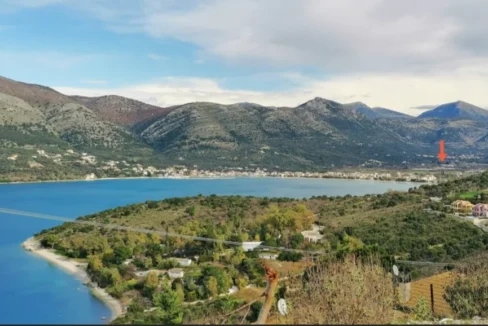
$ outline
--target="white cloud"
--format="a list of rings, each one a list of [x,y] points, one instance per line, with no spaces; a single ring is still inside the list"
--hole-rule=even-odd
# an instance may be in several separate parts
[[[152,53],[148,54],[148,57],[153,60],[158,61],[163,61],[168,59],[169,58],[165,56]]]
[[[485,95],[486,87],[486,80],[482,78],[474,78],[469,75],[458,74],[457,78],[449,79],[443,73],[427,78],[421,76],[400,74],[392,74],[387,76],[381,75],[353,75],[334,78],[327,80],[310,80],[293,90],[285,92],[266,92],[239,90],[231,90],[223,88],[215,81],[210,79],[169,77],[157,82],[142,84],[121,88],[106,88],[90,89],[63,87],[53,87],[59,91],[71,95],[98,96],[112,94],[129,97],[160,106],[168,106],[198,101],[216,102],[223,104],[229,104],[239,102],[252,102],[264,105],[275,106],[296,106],[317,96],[345,103],[357,101],[362,101],[371,106],[379,106],[393,109],[414,115],[418,115],[422,111],[414,107],[435,103],[439,104],[459,100],[463,100],[482,107],[488,105],[488,100]]]
[[[488,0],[430,0],[393,1],[379,0],[344,0],[340,1],[324,0],[297,1],[293,0],[210,0],[206,1],[144,0],[135,0],[122,4],[116,0],[101,1],[97,0],[74,1],[62,0],[14,0],[26,6],[37,6],[55,3],[62,3],[87,12],[106,23],[111,30],[122,32],[144,33],[159,38],[170,38],[192,43],[206,53],[237,64],[256,63],[279,66],[300,65],[313,66],[337,74],[356,72],[385,73],[439,72],[448,69],[458,69],[466,64],[488,56],[488,21],[484,17],[488,9]]]
[[[115,93],[147,101],[156,99],[162,105],[179,104],[191,101],[213,101],[223,103],[250,101],[268,105],[295,105],[316,96],[328,98],[341,102],[362,101],[372,106],[383,106],[418,115],[419,110],[411,108],[462,99],[480,106],[488,106],[488,100],[484,94],[488,79],[488,21],[484,18],[488,10],[488,0],[422,0],[400,1],[376,0],[309,0],[305,1],[287,0],[225,0],[189,1],[136,0],[125,2],[123,6],[116,0],[99,0],[69,1],[65,4],[90,14],[102,21],[113,31],[141,33],[157,38],[175,39],[193,44],[198,48],[198,59],[216,58],[238,66],[248,64],[279,68],[285,72],[297,66],[307,66],[325,74],[327,78],[319,80],[300,75],[283,77],[294,78],[297,89],[285,92],[254,92],[224,89],[215,81],[207,79],[170,79],[122,89],[104,89],[102,93]],[[17,3],[60,3],[64,0],[23,0]],[[71,91],[84,92],[80,89]]]
[[[70,4],[91,13],[103,21],[113,30],[144,33],[159,38],[170,38],[192,43],[207,53],[237,64],[248,63],[259,63],[278,66],[297,65],[315,66],[337,74],[355,72],[434,72],[462,67],[466,62],[488,57],[488,22],[484,16],[488,9],[488,2],[483,0],[432,0],[427,3],[423,0],[399,1],[369,0],[360,1],[352,0],[335,1],[323,0],[296,1],[292,0],[231,0],[187,1],[135,0],[123,6],[117,1],[105,1],[87,0]]]

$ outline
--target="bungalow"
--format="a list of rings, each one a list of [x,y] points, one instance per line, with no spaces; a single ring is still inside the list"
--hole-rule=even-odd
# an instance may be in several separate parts
[[[246,251],[251,251],[260,246],[262,242],[242,242],[242,246],[245,252]]]
[[[180,268],[173,268],[168,271],[168,276],[172,279],[183,278],[184,276],[184,271]]]
[[[461,200],[457,200],[452,203],[451,202],[451,206],[454,211],[454,212],[464,214],[471,214],[474,205],[468,201]]]
[[[276,260],[278,256],[278,254],[272,253],[261,253],[260,255],[259,253],[259,258],[263,259]]]
[[[186,267],[191,265],[192,261],[191,259],[183,258],[174,258],[178,263],[180,266],[184,266]]]
[[[472,211],[472,215],[477,217],[481,217],[488,218],[488,204],[484,204],[480,203],[473,206]]]
[[[320,241],[324,236],[317,230],[307,230],[309,231],[305,231],[301,232],[305,240],[306,241],[310,243],[316,243]]]

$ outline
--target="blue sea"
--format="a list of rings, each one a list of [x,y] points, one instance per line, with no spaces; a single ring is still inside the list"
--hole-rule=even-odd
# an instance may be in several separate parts
[[[318,195],[357,195],[381,193],[391,190],[406,190],[416,185],[409,183],[351,180],[311,179],[241,178],[231,179],[149,179],[109,180],[89,182],[68,182],[0,185],[0,207],[72,218],[127,204],[173,197],[216,194],[221,195],[229,195],[233,194],[258,196],[303,198]],[[20,244],[35,233],[59,224],[58,222],[0,213],[0,255],[1,259],[0,278],[0,324],[38,323],[43,324],[95,324],[106,323],[100,318],[105,317],[109,320],[110,312],[100,301],[93,297],[80,281],[58,268],[22,249]]]

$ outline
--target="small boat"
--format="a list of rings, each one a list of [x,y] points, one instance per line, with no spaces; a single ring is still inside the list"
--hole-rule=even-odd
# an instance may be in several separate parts
[[[106,318],[107,317],[103,316],[102,315],[101,320],[105,320]]]

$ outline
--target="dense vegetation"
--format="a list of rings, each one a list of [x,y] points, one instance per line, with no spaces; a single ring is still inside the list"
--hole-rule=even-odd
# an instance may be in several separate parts
[[[449,286],[446,290],[445,298],[459,318],[472,318],[476,316],[485,318],[488,317],[488,265],[486,262],[486,256],[485,256],[477,262],[469,264],[468,266],[462,269],[459,277],[453,285]]]
[[[488,172],[434,186],[424,185],[406,192],[390,192],[380,195],[352,196],[322,196],[299,200],[288,198],[263,198],[236,196],[204,196],[172,198],[115,208],[80,218],[83,220],[137,227],[179,234],[238,242],[259,241],[268,246],[282,247],[324,252],[326,259],[348,257],[351,253],[361,257],[379,256],[383,267],[389,270],[394,260],[399,258],[422,261],[453,262],[468,258],[488,249],[488,235],[472,224],[451,215],[442,203],[429,201],[429,195],[445,195],[447,200],[461,197],[464,192],[488,188]],[[188,239],[116,230],[72,223],[66,223],[37,235],[44,247],[52,248],[62,255],[87,262],[92,280],[130,307],[120,322],[138,322],[143,320],[160,323],[197,322],[202,315],[214,311],[224,314],[239,305],[239,293],[246,290],[249,284],[259,287],[265,286],[263,265],[274,263],[259,256],[273,253],[256,249],[247,253],[240,247]],[[272,265],[283,276],[299,276],[310,264],[307,255],[288,252],[278,252],[279,264]],[[309,243],[300,232],[311,229],[314,224],[324,236],[319,243]],[[164,272],[175,267],[183,268],[184,278],[172,280]],[[409,265],[409,272],[414,277],[421,277],[423,270]],[[189,266],[179,266],[177,258],[189,258],[194,262]],[[233,287],[239,291],[237,296],[223,297]],[[187,303],[204,301],[203,305]]]

